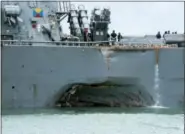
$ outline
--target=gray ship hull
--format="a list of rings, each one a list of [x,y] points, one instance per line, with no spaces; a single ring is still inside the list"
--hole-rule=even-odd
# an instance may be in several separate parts
[[[79,83],[98,83],[106,81],[108,79],[113,78],[112,81],[124,84],[134,84],[142,86],[151,96],[156,97],[156,92],[154,88],[155,84],[155,76],[156,54],[155,50],[149,50],[144,52],[138,51],[139,52],[113,51],[94,48],[70,47],[44,46],[3,46],[2,49],[2,109],[11,108],[24,108],[53,107],[61,94],[65,92],[70,84]],[[169,49],[159,51],[159,63],[160,77],[161,81],[159,87],[161,103],[163,106],[174,107],[180,106],[183,100],[184,84],[184,75],[183,61],[182,57],[183,53],[182,49],[175,50]],[[178,56],[177,61],[167,60],[169,56]],[[174,69],[179,68],[181,69]]]
[[[160,82],[159,84],[160,88],[159,92],[161,105],[168,106],[166,107],[174,106],[172,107],[177,107],[180,105],[184,105],[184,48],[178,49],[180,48],[176,48],[172,49],[161,49],[159,52],[159,58],[160,56],[159,63],[159,74]]]

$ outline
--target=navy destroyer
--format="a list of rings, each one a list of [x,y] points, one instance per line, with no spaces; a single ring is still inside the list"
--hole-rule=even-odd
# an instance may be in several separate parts
[[[159,39],[154,35],[146,35],[142,37],[130,37],[125,36],[119,41],[109,39],[108,35],[108,27],[110,23],[110,19],[111,11],[107,8],[101,9],[93,8],[91,18],[87,15],[87,11],[83,5],[76,7],[67,1],[63,2],[41,2],[37,1],[27,2],[15,2],[5,1],[1,3],[1,41],[2,63],[2,109],[13,108],[36,108],[63,106],[150,106],[155,104],[168,107],[182,107],[184,104],[184,63],[183,54],[184,34],[166,34]],[[70,28],[70,35],[66,35],[62,28],[64,17],[68,17],[68,21]],[[179,47],[165,48],[140,48],[144,45],[148,45],[155,46],[153,45],[168,46],[165,44],[174,44]]]

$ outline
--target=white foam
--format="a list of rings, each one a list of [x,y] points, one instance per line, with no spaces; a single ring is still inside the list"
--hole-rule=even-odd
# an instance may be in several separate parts
[[[154,86],[154,91],[156,95],[155,98],[155,103],[153,107],[156,108],[161,108],[162,106],[161,107],[160,97],[161,99],[160,91],[160,87],[159,83],[160,85],[159,72],[159,68],[157,64],[155,67],[155,71]]]
[[[153,108],[160,109],[168,109],[168,107],[166,107],[154,105],[155,106],[149,106],[149,108]]]

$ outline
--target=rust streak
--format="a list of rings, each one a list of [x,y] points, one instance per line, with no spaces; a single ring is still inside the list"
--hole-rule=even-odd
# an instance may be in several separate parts
[[[159,60],[159,48],[157,48],[155,49],[156,59],[156,63],[158,66]]]

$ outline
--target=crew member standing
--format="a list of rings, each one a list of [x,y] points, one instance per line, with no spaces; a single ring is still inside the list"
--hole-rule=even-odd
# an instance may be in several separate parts
[[[116,35],[115,30],[113,30],[113,32],[111,34],[111,40],[113,41],[113,45],[114,45],[117,39],[116,40],[117,36],[117,33]]]
[[[122,37],[121,33],[118,33],[118,40],[119,42],[122,38]]]
[[[161,39],[161,35],[159,31],[156,36],[157,39]]]

